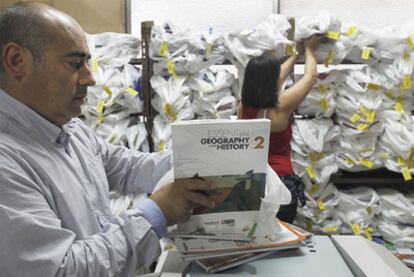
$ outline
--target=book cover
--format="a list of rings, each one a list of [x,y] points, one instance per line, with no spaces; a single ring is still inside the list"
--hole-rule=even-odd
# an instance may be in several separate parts
[[[194,213],[189,222],[178,226],[178,231],[184,233],[206,234],[208,236],[216,235],[243,236],[253,236],[257,215],[265,189],[270,127],[270,121],[266,119],[256,119],[252,120],[195,120],[172,123],[172,142],[174,175],[175,179],[188,178],[197,178],[215,182],[216,190],[207,192],[214,200],[217,206],[212,209],[195,209]]]

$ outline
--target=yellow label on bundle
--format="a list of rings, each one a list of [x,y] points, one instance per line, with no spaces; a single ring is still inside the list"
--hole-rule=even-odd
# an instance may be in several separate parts
[[[367,207],[367,211],[370,216],[373,212],[372,207],[368,206],[370,207]]]
[[[113,96],[111,95],[113,94],[111,90],[108,86],[105,85],[102,87],[104,91],[108,94],[109,97]]]
[[[370,56],[370,50],[371,52],[370,48],[366,47],[364,47],[361,54],[361,59],[366,60],[368,60]]]
[[[365,159],[361,159],[363,160],[360,160],[360,164],[368,168],[372,168],[373,164],[373,162],[369,160]]]
[[[161,57],[164,57],[165,55],[165,53],[167,49],[167,43],[165,42],[163,42],[160,47],[160,51],[159,53]]]
[[[158,147],[159,151],[163,151],[165,147],[165,143],[161,140],[159,144],[158,143]]]
[[[167,68],[169,75],[170,73],[175,81],[176,79],[177,81],[178,77],[175,70],[173,61],[172,60],[168,60],[167,64]]]
[[[98,117],[96,118],[96,122],[97,124],[101,124],[104,120],[104,118],[102,114],[98,115]]]
[[[309,190],[308,193],[311,197],[312,196],[319,190],[320,186],[319,184],[313,184]]]
[[[288,56],[292,56],[294,53],[294,46],[292,45],[287,45],[286,51],[286,55]]]
[[[367,88],[371,90],[378,90],[380,89],[380,85],[378,84],[372,83],[368,83]]]
[[[317,205],[320,210],[322,211],[326,210],[326,208],[323,201],[320,199],[317,200]]]
[[[403,60],[408,61],[410,58],[410,53],[408,51],[404,51],[403,54]]]
[[[207,52],[206,50],[207,57],[210,57],[212,52],[212,44],[210,43],[208,43],[207,48]]]
[[[354,223],[355,224],[351,224],[351,228],[353,232],[355,235],[359,235],[361,234],[361,230],[359,225]]]
[[[353,124],[354,123],[361,119],[361,116],[357,113],[356,113],[352,116],[351,116],[350,120]]]
[[[333,63],[334,56],[334,52],[331,50],[329,50],[327,56],[326,56],[324,65],[325,67],[329,67],[329,65]]]
[[[175,122],[177,118],[177,116],[172,107],[169,103],[165,103],[163,106],[163,110],[165,114],[169,116],[171,122]]]
[[[412,176],[409,169],[406,167],[405,167],[401,169],[401,172],[405,181],[409,181],[412,180]]]
[[[326,226],[322,228],[322,232],[329,233],[333,233],[337,232],[337,229],[339,229],[335,226]]]
[[[364,233],[365,237],[369,240],[372,240],[373,239],[371,234],[372,230],[372,228],[366,228],[364,231]]]
[[[92,58],[91,61],[91,68],[92,72],[97,72],[98,70],[98,60],[96,58]]]
[[[319,92],[321,93],[325,93],[326,92],[326,88],[324,84],[319,84],[318,89],[319,87]]]
[[[98,114],[102,114],[103,113],[104,105],[104,100],[100,99],[99,99],[97,103],[96,110],[96,111]]]
[[[406,164],[403,158],[402,158],[398,156],[397,158],[397,162],[399,166],[405,166]]]
[[[307,166],[306,169],[306,171],[311,178],[315,178],[316,176],[316,175],[314,171],[311,166]]]
[[[321,99],[320,105],[323,112],[326,112],[328,108],[328,104],[326,99],[325,97]]]
[[[310,152],[308,155],[308,157],[313,167],[314,166],[315,166],[317,159],[317,154],[314,152]]]
[[[352,36],[356,31],[357,30],[355,26],[350,26],[347,31],[346,34],[348,36]]]
[[[174,70],[174,65],[172,61],[173,60],[168,60],[167,65],[167,67],[168,73],[172,75],[172,74]]]
[[[411,84],[411,79],[410,75],[404,75],[403,80],[403,89],[407,90],[411,89],[412,85]]]
[[[126,90],[126,92],[133,96],[134,97],[139,94],[139,92],[132,88],[128,87]]]
[[[387,97],[391,98],[393,97],[393,90],[392,89],[388,89],[385,94],[387,95],[385,96],[389,96]]]
[[[339,32],[329,31],[325,33],[325,37],[326,37],[333,40],[338,40],[340,36],[340,33]]]
[[[368,124],[364,123],[362,123],[357,126],[357,130],[362,131],[366,130],[368,128]]]
[[[401,102],[398,101],[396,102],[394,107],[397,112],[401,114],[404,113],[403,107]]]
[[[367,119],[368,123],[373,123],[375,119],[375,115],[376,115],[375,111],[371,111],[373,112],[369,112],[367,115]]]
[[[410,36],[409,35],[406,39],[406,42],[409,48],[413,49],[414,48],[414,44]]]
[[[354,165],[354,163],[351,159],[347,158],[344,159],[347,164]]]

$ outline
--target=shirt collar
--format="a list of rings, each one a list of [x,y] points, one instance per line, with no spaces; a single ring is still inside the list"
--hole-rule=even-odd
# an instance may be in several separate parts
[[[76,122],[73,120],[66,124],[61,128],[52,123],[24,104],[14,98],[0,89],[0,121],[5,120],[13,120],[27,129],[38,137],[54,143],[59,143],[65,146],[68,142],[69,137],[73,133]],[[2,118],[1,114],[6,117],[7,118]]]

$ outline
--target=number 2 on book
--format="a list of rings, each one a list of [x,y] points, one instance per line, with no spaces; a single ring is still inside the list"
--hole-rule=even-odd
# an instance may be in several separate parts
[[[259,136],[254,139],[254,140],[258,142],[256,146],[255,145],[255,149],[259,149],[264,148],[264,138],[263,136]]]

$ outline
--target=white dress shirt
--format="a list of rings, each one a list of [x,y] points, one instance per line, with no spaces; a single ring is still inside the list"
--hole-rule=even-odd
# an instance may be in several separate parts
[[[137,268],[150,264],[160,254],[158,233],[164,231],[153,227],[154,219],[147,218],[144,209],[135,208],[119,216],[111,216],[109,204],[109,190],[115,190],[125,193],[151,193],[158,180],[171,168],[171,156],[168,152],[158,153],[142,153],[108,144],[98,137],[78,119],[73,120],[61,128],[51,123],[29,108],[0,90],[0,270],[2,276],[34,277],[65,276],[133,276]],[[154,201],[150,205],[159,209]]]

